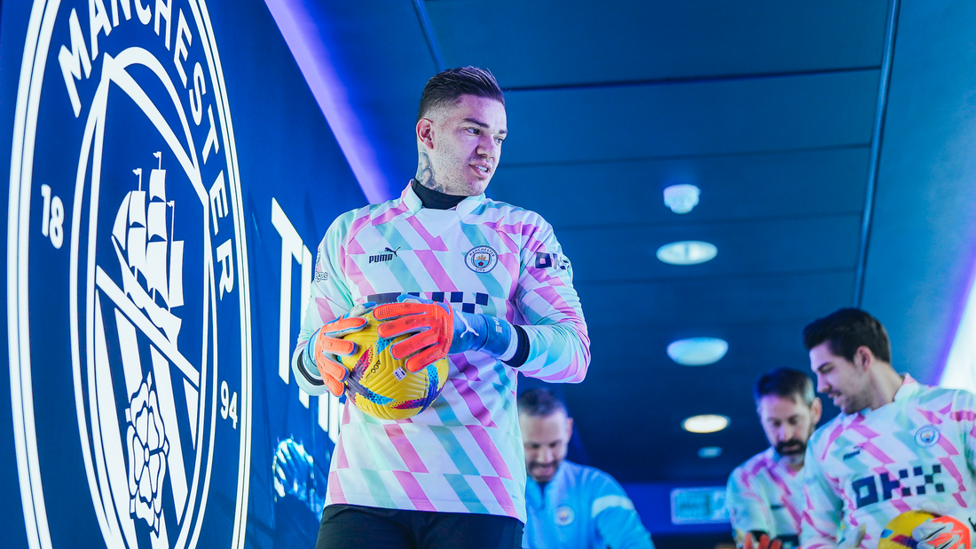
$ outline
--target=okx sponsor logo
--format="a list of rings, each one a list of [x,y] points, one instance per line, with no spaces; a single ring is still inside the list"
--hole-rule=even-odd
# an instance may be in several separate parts
[[[248,493],[251,409],[251,360],[247,262],[236,154],[218,50],[203,0],[157,2],[88,0],[37,1],[30,17],[16,106],[9,205],[8,333],[19,479],[30,546],[47,547],[64,536],[87,543],[99,535],[109,547],[142,548],[243,547]],[[78,475],[64,473],[65,464],[78,464]]]
[[[922,465],[886,472],[876,475],[870,475],[854,480],[851,487],[854,493],[857,509],[882,501],[915,495],[930,495],[944,493],[946,488],[941,464]]]

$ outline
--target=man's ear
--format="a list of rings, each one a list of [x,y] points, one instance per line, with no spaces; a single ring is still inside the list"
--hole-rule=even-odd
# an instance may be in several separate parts
[[[855,364],[866,371],[875,359],[872,351],[866,346],[862,345],[857,348],[855,352]]]
[[[433,149],[434,145],[434,132],[432,122],[429,118],[421,118],[418,122],[416,128],[417,137],[424,146],[428,149]]]
[[[811,416],[812,426],[816,426],[820,420],[822,415],[823,408],[821,399],[816,396],[811,404]]]

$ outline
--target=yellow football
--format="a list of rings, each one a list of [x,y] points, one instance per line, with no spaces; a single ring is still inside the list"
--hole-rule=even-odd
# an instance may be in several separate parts
[[[405,361],[394,359],[390,353],[390,345],[413,335],[406,334],[393,339],[380,338],[377,333],[378,323],[370,312],[364,317],[369,321],[363,330],[348,334],[343,338],[357,344],[357,352],[351,356],[339,357],[341,363],[350,370],[345,392],[347,399],[364,412],[376,418],[397,420],[412,417],[427,409],[440,394],[447,380],[449,369],[447,358],[443,359],[415,373],[408,372],[405,367]]]

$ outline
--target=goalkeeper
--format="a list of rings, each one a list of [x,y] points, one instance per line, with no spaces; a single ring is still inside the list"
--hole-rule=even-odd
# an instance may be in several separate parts
[[[319,246],[309,304],[292,362],[299,383],[308,394],[342,393],[347,372],[334,357],[353,353],[353,344],[338,338],[363,327],[362,313],[374,303],[381,337],[414,334],[390,348],[395,358],[406,358],[406,369],[416,371],[447,355],[450,376],[440,396],[429,409],[407,420],[388,421],[366,416],[353,405],[345,406],[332,462],[317,547],[462,547],[466,549],[520,547],[525,519],[525,471],[515,398],[517,373],[554,382],[582,382],[589,362],[589,340],[570,265],[549,224],[536,213],[486,198],[483,192],[496,171],[508,129],[503,95],[490,71],[467,67],[447,70],[431,78],[423,92],[416,129],[418,170],[399,198],[346,213],[334,221]]]
[[[900,375],[892,368],[890,343],[883,325],[866,312],[857,309],[841,309],[804,327],[803,335],[820,391],[830,397],[843,412],[817,430],[809,441],[805,462],[806,510],[802,518],[800,539],[803,549],[877,548],[881,533],[890,520],[909,509],[926,510],[953,517],[972,527],[976,492],[976,398],[971,393],[922,385],[906,374]],[[946,549],[959,547],[938,542],[940,525],[929,520],[913,531],[917,549]]]

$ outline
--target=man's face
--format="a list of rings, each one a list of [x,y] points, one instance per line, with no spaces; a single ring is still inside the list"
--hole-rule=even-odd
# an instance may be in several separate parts
[[[809,351],[811,368],[817,377],[817,391],[830,397],[836,406],[846,414],[854,413],[861,410],[870,405],[870,379],[863,365],[865,358],[860,347],[854,358],[854,362],[833,354],[829,347],[829,342],[825,341]]]
[[[470,95],[462,95],[456,105],[442,107],[434,110],[418,122],[417,131],[421,144],[420,151],[421,155],[417,178],[421,184],[449,195],[460,196],[475,196],[483,193],[499,164],[502,142],[507,134],[507,120],[504,106],[497,100]]]
[[[527,472],[530,477],[537,482],[543,483],[551,480],[555,474],[561,462],[565,458],[572,431],[572,419],[567,417],[563,411],[559,411],[546,417],[537,417],[519,413],[519,420],[523,437]]]
[[[775,395],[768,395],[760,398],[757,409],[763,428],[771,446],[782,456],[795,460],[802,459],[805,452],[808,440],[820,418],[821,406],[819,400],[815,399],[811,406],[807,406],[797,394],[786,398]]]

